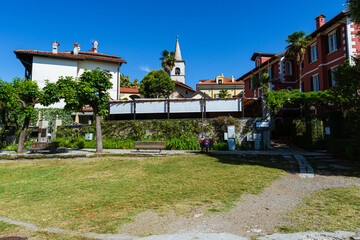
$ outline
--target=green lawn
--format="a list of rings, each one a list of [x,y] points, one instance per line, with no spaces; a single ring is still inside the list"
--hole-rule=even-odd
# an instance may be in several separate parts
[[[123,223],[131,221],[136,214],[149,209],[155,211],[164,212],[173,210],[180,214],[185,214],[191,208],[198,206],[205,206],[210,211],[226,209],[243,194],[250,193],[255,194],[260,192],[282,174],[281,166],[286,166],[287,162],[280,157],[275,161],[265,157],[243,158],[228,156],[224,157],[203,155],[190,155],[192,156],[140,157],[103,157],[80,159],[72,159],[41,161],[12,161],[0,163],[0,217],[5,217],[20,221],[30,222],[40,227],[54,227],[82,232],[115,233]],[[8,231],[13,228],[3,223],[2,227]]]
[[[288,218],[294,222],[294,226],[282,226],[277,229],[281,232],[292,232],[315,231],[325,231],[332,232],[340,230],[345,231],[355,231],[360,225],[360,187],[354,186],[344,188],[327,189],[313,193],[310,197],[304,199],[302,204],[288,213],[289,217]]]

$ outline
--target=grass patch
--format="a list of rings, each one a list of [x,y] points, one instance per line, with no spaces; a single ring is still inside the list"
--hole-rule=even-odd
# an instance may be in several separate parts
[[[172,210],[178,213],[187,213],[192,207],[205,206],[209,209],[220,209],[231,205],[234,201],[239,200],[242,194],[258,194],[282,173],[281,166],[287,165],[284,159],[278,158],[276,164],[265,157],[253,157],[243,158],[232,156],[191,155],[185,156],[135,158],[125,157],[101,157],[81,159],[72,159],[53,161],[38,161],[4,162],[0,163],[0,216],[33,223],[41,227],[54,227],[84,232],[115,233],[121,225],[132,220],[135,215],[143,211],[150,210],[164,212]]]
[[[19,226],[3,222],[0,222],[0,237],[18,236],[23,237],[27,237],[30,239],[44,239],[65,240],[90,240],[90,238],[75,236],[67,234],[57,233],[51,233],[43,231],[35,231]]]
[[[294,222],[295,226],[282,226],[277,228],[277,231],[289,233],[290,232],[319,231],[325,231],[332,232],[340,230],[345,231],[355,231],[360,225],[360,187],[355,186],[344,188],[339,188],[327,189],[313,193],[310,197],[304,199],[302,204],[294,210],[290,212],[288,218]]]

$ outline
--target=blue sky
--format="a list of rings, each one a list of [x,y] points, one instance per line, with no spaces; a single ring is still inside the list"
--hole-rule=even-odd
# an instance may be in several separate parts
[[[296,31],[304,30],[308,34],[315,30],[315,17],[323,13],[329,20],[343,10],[345,0],[313,0],[291,1],[287,0],[265,1],[261,0],[255,1],[208,1],[199,0],[166,1],[158,0],[148,1],[142,0],[94,1],[90,0],[68,1],[31,1],[13,0],[2,3],[0,18],[0,78],[8,81],[15,77],[24,77],[24,68],[12,51],[21,49],[51,51],[51,42],[55,40],[60,43],[59,51],[72,50],[74,41],[80,43],[82,52],[92,49],[91,41],[96,39],[99,43],[99,52],[123,57],[128,63],[121,67],[121,72],[129,75],[131,80],[136,78],[140,80],[146,75],[146,71],[161,68],[160,55],[162,50],[174,51],[176,35],[180,36],[179,40],[183,58],[186,62],[186,83],[194,88],[200,79],[210,79],[224,73],[227,78],[233,75],[237,78],[252,69],[255,64],[249,59],[254,52],[280,52],[285,49],[287,36]]]

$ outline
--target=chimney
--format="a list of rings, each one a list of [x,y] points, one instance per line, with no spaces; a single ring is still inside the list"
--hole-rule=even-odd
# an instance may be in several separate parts
[[[315,17],[316,23],[316,29],[318,29],[324,25],[325,24],[325,20],[326,16],[322,14],[320,15],[316,18]]]
[[[97,53],[97,49],[99,44],[97,40],[96,40],[92,43],[94,47],[91,49],[91,52]]]
[[[61,45],[55,41],[53,42],[52,43],[52,52],[53,54],[57,54],[58,50],[58,46]]]
[[[80,44],[76,43],[74,43],[74,48],[73,53],[74,55],[78,55],[78,54],[80,51]]]
[[[231,82],[234,82],[235,80],[233,74],[232,77]]]
[[[223,74],[222,72],[221,77],[224,77],[224,73]]]

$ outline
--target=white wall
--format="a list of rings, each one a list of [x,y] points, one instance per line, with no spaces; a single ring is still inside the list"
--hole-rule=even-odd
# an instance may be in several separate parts
[[[49,82],[57,82],[60,76],[70,76],[75,78],[80,76],[86,69],[92,70],[98,67],[102,70],[109,70],[112,75],[111,81],[113,85],[113,89],[109,90],[110,96],[113,100],[119,100],[120,75],[119,68],[119,64],[115,63],[109,63],[105,62],[88,60],[80,61],[76,60],[34,56],[33,58],[32,73],[32,80],[37,81],[40,88],[43,88],[45,85],[45,80],[49,80]],[[63,102],[48,106],[54,108],[63,108],[65,105],[63,101]],[[42,108],[45,106],[37,105],[38,108]]]
[[[172,80],[178,81],[184,83],[185,83],[185,62],[181,61],[182,62],[175,62],[175,65],[173,69],[172,70],[170,75]],[[176,68],[180,68],[180,75],[175,75],[175,70]]]
[[[57,82],[60,76],[68,76],[77,77],[77,61],[75,60],[62,59],[45,57],[33,56],[32,75],[32,80],[37,82],[40,88],[43,88],[45,85],[45,80],[49,80],[51,82]]]
[[[85,70],[86,69],[92,70],[97,68],[98,67],[102,70],[109,70],[112,75],[111,81],[113,85],[113,89],[109,90],[110,96],[113,100],[119,100],[119,93],[120,81],[119,64],[115,63],[102,62],[100,61],[85,60],[83,61],[79,61],[78,64],[78,76],[80,76]]]

